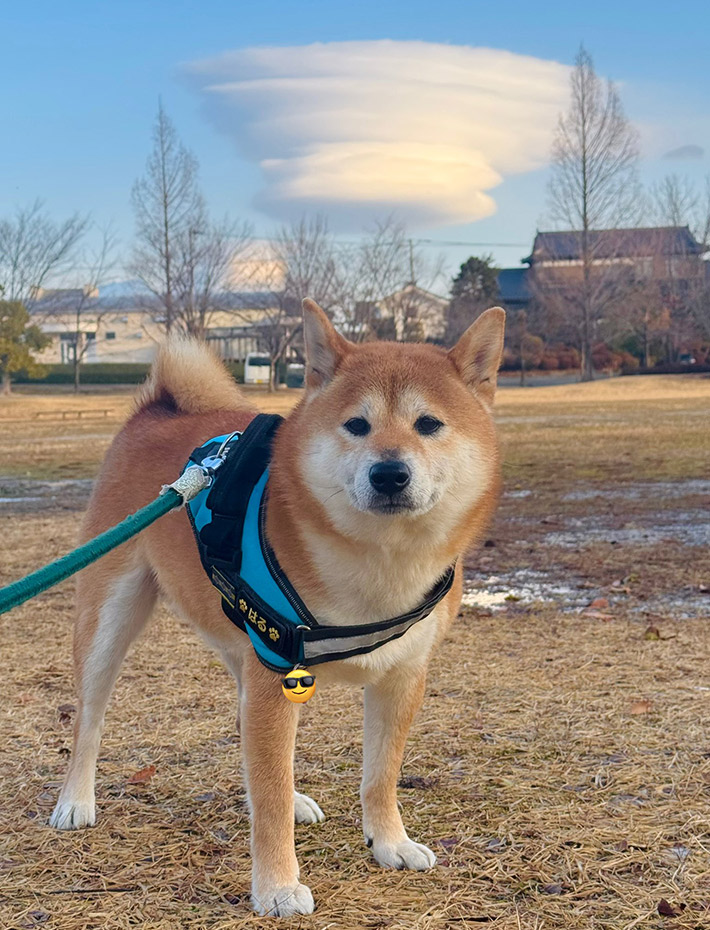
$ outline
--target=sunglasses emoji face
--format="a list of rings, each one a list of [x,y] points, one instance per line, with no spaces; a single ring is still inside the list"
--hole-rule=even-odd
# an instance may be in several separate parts
[[[284,694],[289,701],[296,703],[304,703],[310,699],[315,691],[315,675],[304,669],[295,669],[282,679],[282,689]]]

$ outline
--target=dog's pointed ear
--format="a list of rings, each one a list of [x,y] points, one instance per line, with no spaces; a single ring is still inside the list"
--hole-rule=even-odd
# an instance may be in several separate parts
[[[330,382],[350,346],[347,340],[337,332],[323,310],[311,298],[306,298],[302,301],[304,338],[306,361],[306,389],[318,389]]]
[[[501,307],[493,307],[482,313],[464,333],[448,354],[466,384],[481,401],[488,407],[492,406],[497,384],[497,374],[503,351],[506,313]]]

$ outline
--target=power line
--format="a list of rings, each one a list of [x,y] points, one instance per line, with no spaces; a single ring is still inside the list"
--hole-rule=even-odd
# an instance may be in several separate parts
[[[484,242],[439,240],[431,238],[413,237],[406,236],[403,241],[408,243],[446,247],[500,248],[530,248],[530,242]],[[339,239],[336,235],[335,242],[339,247],[358,247],[363,240],[349,239]],[[268,245],[275,241],[263,236],[251,235],[242,237],[244,241],[253,242],[260,242]],[[381,240],[381,244],[390,245],[400,241],[398,238],[388,240]],[[245,262],[250,260],[244,258]]]
[[[420,238],[412,240],[424,244],[430,244],[449,247],[461,246],[464,247],[474,247],[478,248],[485,247],[492,247],[503,248],[507,247],[524,248],[528,248],[531,243],[503,242],[479,242],[457,241],[450,241]]]

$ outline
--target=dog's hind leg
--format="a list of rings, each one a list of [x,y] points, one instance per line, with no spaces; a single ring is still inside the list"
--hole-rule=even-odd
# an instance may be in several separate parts
[[[402,822],[397,802],[397,784],[406,741],[411,723],[421,703],[425,686],[425,669],[405,668],[385,675],[380,681],[365,688],[365,729],[363,749],[363,774],[361,793],[365,839],[379,864],[390,868],[424,870],[435,865],[436,857],[430,849],[409,839]]]
[[[105,711],[123,660],[131,643],[145,625],[152,611],[157,595],[156,581],[145,563],[118,561],[118,568],[111,569],[105,563],[90,567],[80,576],[77,588],[77,613],[74,643],[75,674],[78,699],[73,751],[65,782],[49,824],[58,829],[75,829],[93,825],[95,821],[95,771]]]

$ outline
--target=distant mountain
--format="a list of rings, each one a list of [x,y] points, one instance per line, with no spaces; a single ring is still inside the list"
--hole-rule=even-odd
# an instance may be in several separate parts
[[[150,293],[146,287],[138,280],[129,280],[108,283],[100,286],[100,298],[110,300],[118,299],[133,296],[148,296]]]

